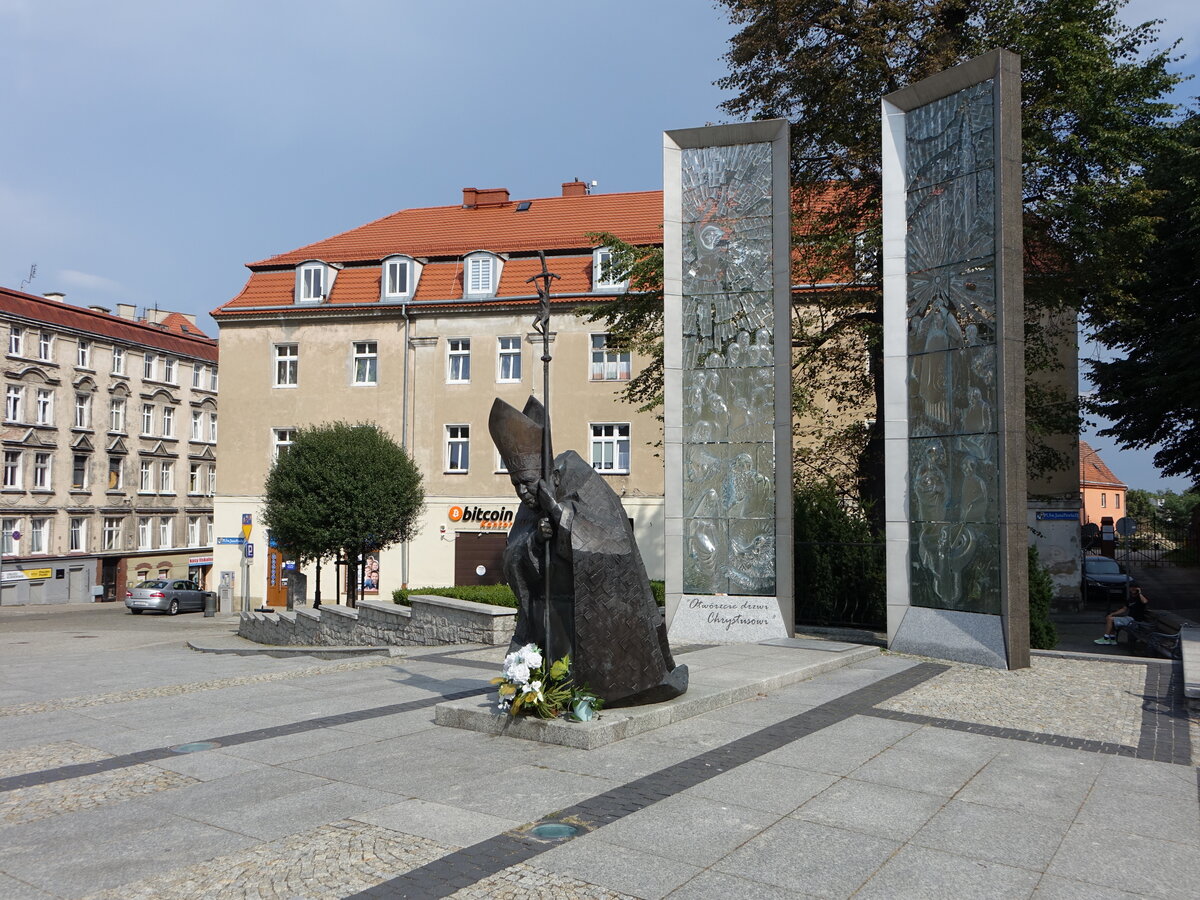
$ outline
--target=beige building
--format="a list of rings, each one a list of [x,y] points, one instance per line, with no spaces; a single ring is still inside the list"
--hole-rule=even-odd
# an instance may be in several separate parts
[[[409,449],[424,476],[427,505],[414,542],[383,549],[364,588],[389,598],[394,588],[499,582],[502,545],[518,503],[487,431],[488,414],[495,396],[520,407],[530,394],[543,397],[541,340],[532,327],[537,295],[529,280],[540,268],[537,251],[545,251],[553,282],[550,402],[556,453],[573,448],[604,474],[624,501],[652,578],[663,578],[663,467],[660,452],[661,426],[653,414],[640,413],[616,396],[639,364],[637,357],[607,349],[605,333],[574,314],[579,307],[625,289],[605,278],[607,255],[587,233],[607,230],[632,243],[661,242],[662,192],[590,195],[582,182],[567,182],[559,196],[514,202],[505,190],[464,190],[461,204],[401,212],[318,243],[250,264],[251,276],[241,294],[212,313],[220,325],[223,362],[222,425],[218,454],[224,458],[215,505],[217,571],[235,583],[234,603],[284,605],[288,560],[259,525],[265,476],[296,428],[339,420],[378,423]],[[342,580],[327,563],[320,578],[323,601],[345,592]],[[247,518],[254,555],[247,560],[240,542]],[[310,570],[308,594],[313,597],[315,572]]]
[[[0,334],[6,343],[4,371],[3,478],[0,500],[3,545],[2,604],[123,600],[126,588],[149,575],[205,580],[211,565],[212,496],[215,490],[217,423],[217,344],[197,328],[193,317],[156,310],[139,317],[134,306],[121,304],[115,316],[102,307],[81,308],[66,304],[62,294],[32,295],[0,287]]]

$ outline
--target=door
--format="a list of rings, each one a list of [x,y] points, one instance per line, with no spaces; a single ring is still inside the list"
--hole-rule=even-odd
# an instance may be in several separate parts
[[[480,585],[499,584],[504,582],[502,560],[508,534],[502,533],[473,532],[461,531],[457,533],[455,545],[455,585]]]
[[[102,573],[101,577],[103,588],[102,598],[106,601],[113,601],[117,599],[118,568],[120,560],[112,558],[105,558],[102,562]]]
[[[267,546],[267,571],[266,604],[271,607],[287,607],[287,589],[284,583],[283,556],[277,547]]]

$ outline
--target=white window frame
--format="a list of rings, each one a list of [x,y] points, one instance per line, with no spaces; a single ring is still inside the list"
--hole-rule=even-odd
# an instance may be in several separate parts
[[[10,326],[8,355],[23,356],[24,342],[24,329],[20,326]]]
[[[19,553],[19,541],[13,540],[13,534],[20,531],[21,520],[18,518],[3,518],[0,522],[0,551],[5,555],[13,555]]]
[[[45,361],[53,361],[53,349],[54,339],[51,333],[43,331],[39,333],[38,359]]]
[[[155,380],[155,373],[157,365],[157,355],[151,352],[145,352],[143,358],[143,380]]]
[[[382,295],[384,299],[392,301],[412,297],[415,292],[416,273],[417,267],[415,261],[406,257],[394,257],[384,260],[382,268]],[[402,270],[404,283],[403,289],[397,289],[396,277]]]
[[[469,472],[470,442],[470,426],[466,424],[445,425],[445,473],[462,474]]]
[[[71,490],[83,491],[88,490],[90,486],[90,470],[91,458],[86,454],[77,453],[72,455],[72,463],[71,486]],[[77,472],[80,476],[77,480],[76,476]],[[79,463],[82,459],[82,465]]]
[[[87,528],[88,520],[84,517],[73,517],[69,519],[68,540],[68,552],[86,552],[88,548],[87,545]]]
[[[203,440],[203,412],[199,410],[193,410],[191,414],[191,422],[190,439],[195,442],[199,442]]]
[[[36,423],[40,425],[53,425],[53,407],[54,393],[52,390],[40,388],[36,390],[35,405],[35,415]]]
[[[11,490],[23,489],[22,465],[23,461],[23,452],[15,450],[5,450],[3,454],[3,488]]]
[[[352,363],[353,367],[352,384],[358,386],[376,386],[378,382],[378,343],[374,341],[354,341],[352,345]]]
[[[125,350],[121,347],[114,346],[112,350],[112,357],[111,374],[121,375],[125,375]]]
[[[163,380],[168,383],[173,384],[177,384],[177,360],[171,357],[163,357]]]
[[[328,293],[326,266],[322,264],[305,264],[300,267],[298,278],[297,301],[305,303],[318,303],[324,300]]]
[[[613,254],[612,250],[606,247],[598,247],[593,252],[592,281],[592,292],[604,292],[625,291],[628,286],[628,281],[624,279],[614,280],[604,277],[611,268]]]
[[[212,392],[218,392],[218,372],[216,366],[209,366],[209,390]]]
[[[24,385],[6,385],[6,391],[5,414],[5,421],[16,422],[22,421],[23,415]]]
[[[162,428],[161,435],[164,437],[174,437],[174,408],[168,405],[163,405],[161,413],[161,418]]]
[[[446,384],[469,384],[471,379],[471,338],[447,338]]]
[[[480,252],[468,256],[465,261],[463,277],[464,283],[464,296],[469,297],[490,297],[496,295],[499,280],[501,260],[495,255],[487,252]]]
[[[161,516],[159,519],[159,549],[170,548],[174,546],[174,518],[169,516]]]
[[[203,545],[201,538],[201,517],[197,515],[191,515],[187,517],[187,545],[190,547],[198,547]]]
[[[102,538],[102,542],[103,550],[107,551],[122,550],[121,544],[123,527],[123,517],[105,517],[103,521]]]
[[[278,459],[281,455],[286,454],[294,442],[296,434],[296,429],[289,427],[272,429],[273,449],[272,460]]]
[[[74,427],[78,429],[91,429],[92,416],[91,413],[92,395],[77,393],[75,396],[75,406]]]
[[[125,433],[125,429],[127,402],[125,398],[121,397],[115,397],[110,399],[110,432],[119,433]]]
[[[44,555],[49,552],[50,538],[50,517],[34,517],[30,519],[29,542],[29,555]]]
[[[162,460],[159,466],[159,494],[170,495],[175,494],[173,477],[174,469],[174,465],[172,461]]]
[[[520,383],[522,379],[522,341],[520,336],[498,336],[497,341],[497,383]]]
[[[590,423],[590,442],[591,462],[593,469],[602,474],[630,474],[630,452],[631,448],[630,437],[630,423],[611,422],[613,423]],[[624,458],[622,467],[622,454]]]
[[[192,386],[195,389],[203,389],[204,373],[206,367],[199,363],[193,363]]]
[[[218,438],[218,416],[216,412],[208,412],[208,442],[215,444]]]
[[[216,496],[216,491],[217,481],[216,477],[217,473],[215,464],[209,464],[207,467],[207,488],[205,494],[207,496]]]
[[[201,492],[201,464],[193,462],[189,464],[188,487],[188,491],[189,495],[199,495]]]
[[[630,380],[632,369],[631,352],[608,349],[608,333],[590,333],[589,338],[590,355],[589,364],[589,380],[595,382],[621,382]]]
[[[149,435],[153,434],[154,413],[155,404],[143,403],[142,410],[141,435]]]
[[[80,338],[77,343],[77,353],[76,368],[91,369],[91,343],[89,340]]]
[[[294,388],[298,386],[299,347],[297,343],[279,343],[274,345],[274,387],[281,388]]]
[[[34,453],[33,472],[33,490],[52,490],[52,465],[53,461],[52,454],[46,451],[39,451]]]
[[[118,491],[123,489],[124,485],[124,470],[123,457],[112,455],[108,459],[108,491]]]
[[[148,550],[153,549],[153,530],[152,517],[148,516],[139,516],[137,519],[137,549],[142,550]]]
[[[138,492],[142,494],[151,494],[154,492],[153,487],[153,460],[143,459],[139,461],[139,469]]]

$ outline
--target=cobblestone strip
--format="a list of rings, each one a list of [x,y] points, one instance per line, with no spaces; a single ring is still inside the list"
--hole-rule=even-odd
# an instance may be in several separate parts
[[[595,830],[822,729],[856,715],[870,711],[872,707],[947,670],[945,665],[923,663],[714,749],[585,800],[556,814],[555,819],[580,824],[586,831]],[[526,826],[448,854],[398,877],[351,896],[355,898],[442,898],[473,887],[537,856],[559,843],[535,839]]]
[[[1184,765],[1192,765],[1189,713],[1183,691],[1182,663],[1176,662],[1169,666],[1156,665],[1147,667],[1141,726],[1137,754],[1141,758]]]
[[[65,741],[0,751],[0,777],[39,771],[48,768],[95,761],[110,758],[112,754],[72,741]]]
[[[343,713],[221,736],[196,739],[201,742],[210,742],[217,747],[238,745],[288,735],[295,734],[427,708],[447,700],[461,699],[491,692],[495,689],[490,686],[434,695],[416,700]],[[0,793],[41,784],[46,784],[157,761],[177,755],[170,747],[159,747],[90,762],[85,762],[18,774],[0,778]]]
[[[13,791],[0,798],[0,822],[7,824],[22,824],[69,812],[74,812],[197,783],[196,779],[173,772],[146,765],[140,765],[128,769],[87,776],[72,781],[38,785]]]
[[[340,821],[177,870],[88,895],[84,900],[196,900],[203,897],[225,900],[314,900],[318,898],[340,898],[427,863],[453,850],[430,840],[351,820]]]
[[[1140,755],[1136,747],[1063,735],[1036,732],[972,722],[966,722],[881,708],[877,708],[864,713],[875,717],[902,721],[939,728],[1013,740],[1024,741],[1084,751],[1133,757]]]
[[[397,663],[398,659],[378,657],[364,660],[355,660],[322,666],[312,666],[288,671],[229,677],[222,679],[163,686],[127,691],[50,700],[0,707],[0,717],[27,715],[59,710],[76,709],[154,698],[194,693],[235,686],[281,681]]]

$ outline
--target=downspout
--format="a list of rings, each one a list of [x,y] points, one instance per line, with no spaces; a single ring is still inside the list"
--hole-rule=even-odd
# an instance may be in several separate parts
[[[402,410],[401,433],[401,445],[407,452],[408,448],[409,351],[410,321],[406,301],[402,306],[402,314],[404,321],[404,326],[402,350]],[[409,541],[405,540],[401,546],[402,582],[402,588],[407,590],[409,586]]]

